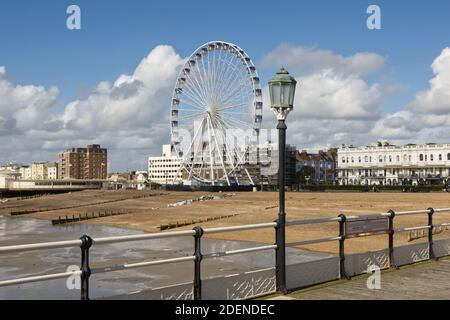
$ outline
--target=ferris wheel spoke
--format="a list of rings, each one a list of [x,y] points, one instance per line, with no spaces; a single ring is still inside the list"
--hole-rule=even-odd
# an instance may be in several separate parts
[[[208,52],[207,57],[207,68],[205,68],[206,73],[207,75],[208,93],[209,97],[211,97],[212,90],[211,81],[211,72],[210,59],[210,55]]]
[[[231,62],[233,58],[232,56],[227,53],[227,54],[221,61],[221,71],[220,82],[218,86],[218,89],[219,99],[223,92],[224,87],[228,84],[230,73],[229,71]],[[231,58],[227,57],[227,55],[232,57]]]
[[[244,88],[245,84],[243,80],[242,80],[239,82],[236,81],[232,86],[233,87],[228,88],[226,97],[225,94],[223,98],[221,101],[224,103],[228,102],[228,101],[234,97]]]
[[[189,100],[184,99],[180,102],[183,103],[179,105],[182,107],[178,109],[181,109],[183,111],[192,111],[191,109],[187,109],[183,108],[183,105],[188,105],[186,106],[193,107],[196,111],[197,112],[203,112],[204,110],[204,109],[200,107],[194,103],[193,103]]]
[[[236,78],[240,79],[239,72],[239,71],[236,67],[232,65],[232,60],[228,61],[230,62],[226,62],[226,75],[224,78],[223,84],[220,89],[221,99],[222,102],[225,94],[225,93],[229,92],[232,87],[236,85],[236,82],[241,82],[243,80],[237,81],[236,80]]]
[[[191,102],[195,102],[199,108],[203,108],[207,105],[203,98],[197,96],[193,93],[190,91],[186,90],[184,93],[184,96],[189,98]]]
[[[220,112],[225,110],[234,109],[245,106],[248,106],[248,103],[246,102],[242,103],[241,103],[233,105],[224,105],[224,107],[220,108],[218,108],[218,112],[219,110]]]
[[[205,83],[205,81],[203,78],[202,72],[200,70],[198,60],[195,64],[196,68],[196,72],[194,74],[195,81],[199,87],[206,102],[207,98],[207,93],[205,85],[201,85],[201,83]],[[198,74],[198,78],[197,76]]]
[[[248,112],[221,112],[222,114],[229,115],[242,115],[251,116],[254,115]]]
[[[196,94],[201,100],[205,105],[206,103],[206,97],[205,93],[195,77],[191,77],[190,73],[189,75],[188,73],[188,77],[191,81],[186,84],[184,88],[188,88],[191,92]]]
[[[237,82],[233,84],[232,85],[232,86],[224,91],[223,92],[221,98],[221,102],[224,104],[228,103],[234,99],[242,98],[243,94],[240,94],[243,89],[242,85],[245,85],[241,82]]]
[[[241,70],[237,65],[241,64],[241,61],[236,58],[236,56],[232,55],[231,54],[231,59],[226,61],[225,61],[227,69],[227,76],[224,80],[224,84],[223,88],[230,89],[228,88],[236,82],[236,78],[242,79],[243,76]]]
[[[221,50],[219,54],[218,63],[218,75],[217,80],[215,84],[215,88],[217,95],[220,95],[220,88],[223,83],[223,78],[225,69],[224,66],[224,61],[222,61],[226,58],[226,54],[225,52],[225,57],[222,57],[222,55],[223,51]]]
[[[184,93],[185,98],[186,97],[187,97],[193,102],[197,103],[198,107],[201,108],[203,108],[207,105],[197,97],[194,96],[190,93],[186,91]]]
[[[197,118],[203,114],[204,113],[195,113],[197,114],[192,114],[180,117],[178,117],[179,122],[181,120],[185,120]]]
[[[220,119],[223,120],[228,126],[229,124],[229,128],[236,128],[236,129],[244,127],[246,129],[253,129],[253,124],[248,123],[234,118],[228,117],[224,117],[224,116]]]

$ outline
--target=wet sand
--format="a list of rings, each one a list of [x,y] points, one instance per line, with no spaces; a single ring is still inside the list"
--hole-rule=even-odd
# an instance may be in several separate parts
[[[91,298],[98,298],[134,292],[146,289],[193,281],[193,262],[148,267],[108,273],[96,274],[91,277]],[[24,217],[14,217],[0,216],[0,246],[40,242],[77,239],[85,233],[94,238],[98,237],[137,234],[143,232],[98,225],[80,224],[53,227],[48,221]],[[94,246],[91,250],[91,268],[102,267],[118,264],[157,260],[192,255],[193,251],[193,237],[183,238],[151,240],[109,245]],[[65,272],[70,265],[80,265],[80,248],[68,248],[1,255],[0,279],[3,280],[34,275]],[[274,253],[269,251],[217,258],[204,261],[202,271],[203,277],[232,274],[272,267],[274,263]],[[79,290],[68,290],[64,279],[0,288],[0,299],[79,299],[80,294]],[[201,245],[204,253],[245,248],[258,245],[254,243],[209,239],[205,239]],[[318,259],[328,255],[313,253],[296,249],[290,249],[288,263],[293,263]]]
[[[127,210],[128,214],[83,221],[82,224],[97,225],[105,225],[147,232],[160,232],[159,225],[164,224],[211,218],[227,215],[238,214],[234,217],[201,223],[202,227],[230,226],[243,224],[262,223],[273,221],[277,218],[278,194],[274,192],[238,193],[231,197],[203,202],[194,202],[188,205],[167,207],[171,204],[209,194],[202,192],[163,192],[167,194],[137,199],[130,199],[135,196],[148,194],[150,191],[86,191],[69,194],[57,195],[21,201],[10,201],[0,207],[0,214],[8,215],[10,210],[25,210],[35,208],[58,208],[82,204],[85,206],[74,209],[57,210],[32,214],[26,216],[47,220],[74,214],[88,214],[104,210]],[[440,208],[450,208],[450,193],[439,192],[430,193],[299,193],[286,193],[286,210],[288,220],[293,220],[324,217],[335,217],[341,213],[352,215],[386,212],[391,208],[397,211],[406,210],[425,209],[429,207]],[[289,227],[287,233],[287,242],[336,236],[338,232],[337,223]],[[215,239],[244,241],[273,244],[274,240],[274,229],[249,230],[251,231],[217,234],[207,236]],[[388,236],[383,235],[375,237],[362,238],[346,242],[346,249],[348,253],[371,251],[386,248]],[[428,224],[426,214],[415,216],[399,217],[395,219],[395,227],[408,227]],[[335,242],[302,246],[302,249],[337,254],[338,247]],[[450,213],[435,214],[435,223],[450,222]],[[396,234],[396,245],[408,244],[407,233]],[[436,236],[436,238],[450,238],[450,230]],[[99,202],[130,198],[124,201],[95,204]],[[171,231],[191,229],[193,225],[169,230]],[[17,206],[13,209],[3,208],[9,206]],[[414,242],[426,241],[421,239]],[[216,197],[221,193],[214,193]]]

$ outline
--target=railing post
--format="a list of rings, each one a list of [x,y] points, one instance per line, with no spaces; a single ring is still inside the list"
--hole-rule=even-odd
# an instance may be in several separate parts
[[[433,219],[434,209],[430,207],[430,208],[426,209],[428,210],[428,227],[429,225],[428,234],[428,239],[429,255],[429,259],[436,260],[438,260],[437,259],[434,253],[433,244],[433,230],[434,232]]]
[[[195,240],[195,250],[194,254],[195,258],[194,264],[195,262],[194,269],[194,287],[193,296],[194,300],[202,300],[202,292],[201,269],[201,262],[203,258],[202,254],[201,253],[201,236],[202,238],[204,232],[202,228],[203,227],[198,226],[193,229],[195,232],[194,238]]]
[[[339,223],[339,257],[340,279],[345,279],[349,280],[350,278],[347,274],[345,268],[345,241],[346,237],[345,226],[347,218],[344,214],[341,214],[337,216],[340,218]]]
[[[81,300],[89,300],[89,279],[91,275],[91,271],[89,263],[89,250],[92,246],[93,242],[92,238],[84,234],[80,239],[82,242],[80,246],[81,250],[81,277],[80,275],[81,281]]]
[[[276,262],[275,260],[276,268],[276,288],[278,292],[285,294],[287,293],[286,278],[286,273],[285,252],[286,248],[285,243],[285,225],[280,222],[280,220],[275,220],[277,224],[275,228],[275,239],[277,247],[275,253]]]
[[[388,233],[389,241],[388,239],[389,251],[389,267],[391,268],[398,269],[398,267],[395,263],[394,252],[394,234],[395,232],[394,227],[394,223],[395,213],[392,209],[387,212],[389,213],[388,222]]]

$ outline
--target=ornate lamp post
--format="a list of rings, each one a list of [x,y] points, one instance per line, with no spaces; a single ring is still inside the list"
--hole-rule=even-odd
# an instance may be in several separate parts
[[[286,137],[286,128],[285,120],[290,111],[292,111],[297,81],[282,67],[269,82],[269,88],[271,104],[271,109],[276,114],[278,122],[277,128],[279,135],[278,143],[279,159],[278,185],[279,191],[279,214],[277,222],[276,237],[278,247],[276,253],[276,274],[277,290],[283,293],[287,293],[286,282],[286,266],[285,225],[286,221],[285,204],[285,159]]]

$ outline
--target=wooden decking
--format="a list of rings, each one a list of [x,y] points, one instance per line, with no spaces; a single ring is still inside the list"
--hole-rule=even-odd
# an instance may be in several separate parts
[[[450,299],[450,258],[437,261],[431,261],[403,267],[398,270],[390,270],[381,272],[381,290],[369,290],[366,285],[369,275],[364,275],[356,277],[349,281],[343,280],[297,291],[282,297],[277,297],[277,299],[291,299],[314,300],[335,300],[344,299],[348,300],[363,299],[371,300],[378,299],[390,300],[401,299],[446,299]]]

